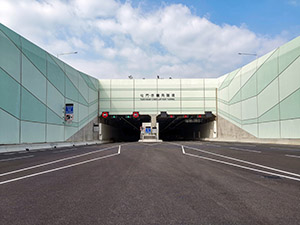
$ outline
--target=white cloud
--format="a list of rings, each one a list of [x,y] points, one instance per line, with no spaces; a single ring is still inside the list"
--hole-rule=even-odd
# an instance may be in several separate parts
[[[153,12],[146,12],[139,8],[134,8],[131,3],[127,2],[123,4],[114,0],[75,0],[71,1],[59,0],[20,0],[16,1],[0,0],[0,21],[53,54],[70,51],[78,51],[77,56],[66,56],[62,58],[78,69],[84,72],[100,78],[109,76],[113,78],[120,77],[126,78],[128,74],[132,74],[136,77],[153,77],[158,74],[163,77],[202,77],[219,76],[237,68],[251,58],[238,56],[237,52],[256,52],[261,55],[283,44],[287,39],[285,34],[274,37],[266,37],[256,34],[243,25],[239,27],[225,24],[221,26],[213,23],[207,17],[200,17],[193,14],[189,8],[181,4],[165,5]]]

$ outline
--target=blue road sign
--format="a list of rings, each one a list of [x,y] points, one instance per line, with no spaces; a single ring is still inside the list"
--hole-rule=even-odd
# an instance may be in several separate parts
[[[66,104],[66,109],[65,110],[66,112],[64,113],[69,114],[73,114],[73,104]]]
[[[145,131],[147,133],[151,133],[151,128],[146,128]]]

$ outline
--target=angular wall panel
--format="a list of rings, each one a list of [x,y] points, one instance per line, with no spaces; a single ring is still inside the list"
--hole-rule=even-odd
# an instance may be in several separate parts
[[[37,123],[22,121],[21,124],[21,143],[41,143],[46,142],[45,133],[45,127],[46,125],[41,123]]]
[[[0,68],[0,108],[1,108],[12,115],[18,118],[20,118],[20,95],[20,86],[18,82],[17,82],[10,76]]]
[[[46,79],[45,77],[26,57],[22,56],[22,85],[27,89],[36,97],[41,101],[46,104]]]
[[[20,83],[20,62],[21,62],[20,58],[21,54],[19,49],[15,46],[16,45],[12,42],[0,31],[0,67],[16,80]]]
[[[12,144],[19,143],[19,128],[20,124],[19,120],[0,109],[0,145],[3,144]]]

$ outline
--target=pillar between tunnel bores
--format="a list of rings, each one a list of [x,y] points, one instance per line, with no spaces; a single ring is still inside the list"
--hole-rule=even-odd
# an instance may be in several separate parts
[[[139,142],[162,142],[162,140],[159,140],[159,123],[157,123],[157,118],[158,114],[151,114],[150,117],[151,117],[151,121],[149,122],[143,122],[141,128],[140,138]]]

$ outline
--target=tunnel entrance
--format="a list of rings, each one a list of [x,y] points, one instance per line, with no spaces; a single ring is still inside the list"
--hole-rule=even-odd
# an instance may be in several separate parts
[[[140,138],[140,128],[143,122],[149,122],[151,118],[147,115],[140,115],[136,118],[135,118],[131,115],[113,115],[106,118],[101,118],[100,121],[101,123],[109,126],[110,127],[106,131],[110,133],[108,139],[112,141],[121,142],[131,142],[138,141]],[[104,134],[106,132],[104,131],[103,131]]]
[[[216,129],[215,120],[216,116],[210,112],[205,112],[205,114],[197,115],[166,115],[168,116],[162,114],[157,117],[157,121],[159,124],[159,139],[166,141],[194,140],[199,140],[202,138],[212,138]],[[102,132],[106,135],[109,135],[107,139],[111,141],[122,142],[132,142],[140,140],[141,128],[143,122],[150,122],[152,118],[148,115],[139,115],[136,119],[131,115],[110,115],[109,117],[100,119],[101,123],[106,125],[110,128]]]
[[[160,125],[160,138],[164,141],[196,140],[200,140],[202,138],[206,138],[213,137],[213,133],[217,130],[213,127],[217,125],[214,124],[216,116],[209,112],[204,113],[206,114],[198,115],[170,115],[166,118],[158,117],[158,121]]]

